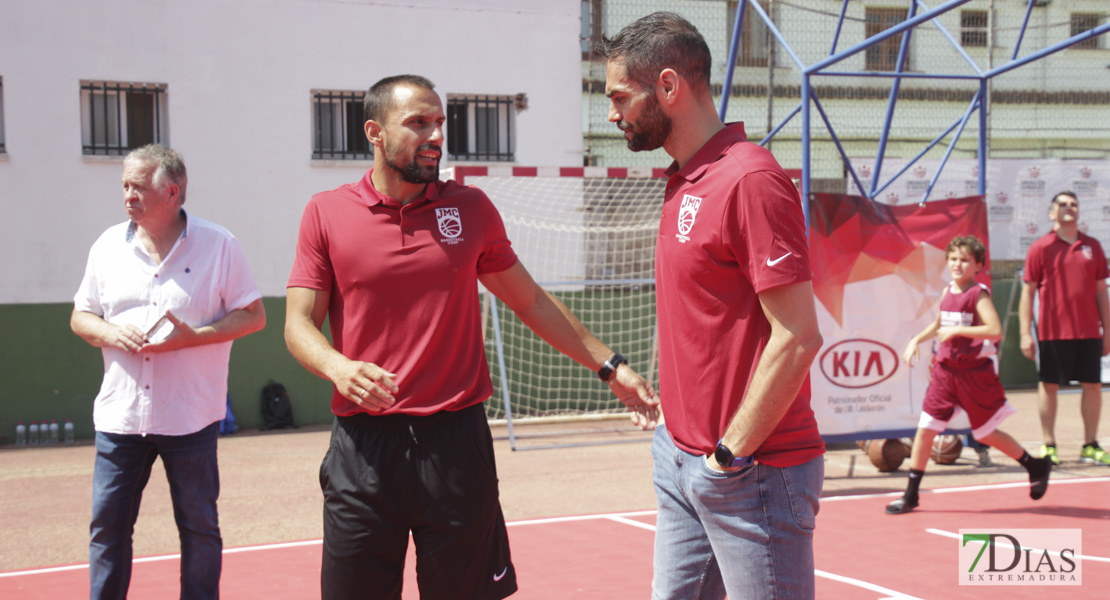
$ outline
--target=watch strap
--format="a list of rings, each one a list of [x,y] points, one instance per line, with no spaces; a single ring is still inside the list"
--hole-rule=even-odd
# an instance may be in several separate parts
[[[609,358],[599,370],[598,373],[599,378],[603,381],[609,381],[616,370],[622,363],[627,364],[627,359],[619,353],[615,353]]]
[[[754,462],[754,455],[750,455],[745,457],[735,457],[732,452],[727,446],[723,444],[723,437],[717,445],[713,456],[720,466],[727,468],[738,468],[750,465]]]

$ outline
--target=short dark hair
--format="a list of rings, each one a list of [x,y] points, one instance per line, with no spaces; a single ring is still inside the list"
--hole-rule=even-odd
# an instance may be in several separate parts
[[[396,87],[404,85],[431,90],[435,88],[435,84],[427,78],[418,75],[404,74],[383,78],[371,86],[364,97],[364,121],[372,120],[380,123],[393,107],[393,92]]]
[[[628,76],[646,90],[653,90],[659,73],[664,69],[671,68],[690,83],[696,93],[708,92],[709,88],[712,61],[709,47],[695,26],[675,12],[655,12],[627,25],[611,39],[605,36],[595,45],[594,54],[607,60],[623,60]]]
[[[971,254],[978,264],[985,264],[986,260],[986,249],[983,243],[975,236],[968,235],[966,236],[959,236],[953,239],[948,245],[945,252],[946,257],[953,251],[960,248]]]
[[[1050,205],[1054,205],[1060,196],[1068,196],[1074,199],[1078,204],[1079,200],[1077,195],[1074,191],[1066,190],[1060,192],[1053,196],[1052,200],[1050,201]]]

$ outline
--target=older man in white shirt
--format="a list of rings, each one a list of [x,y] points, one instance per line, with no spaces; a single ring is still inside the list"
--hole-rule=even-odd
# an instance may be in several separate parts
[[[158,144],[136,149],[125,158],[122,182],[128,221],[109,228],[92,246],[71,319],[72,331],[103,352],[105,375],[94,405],[97,456],[95,464],[90,549],[91,598],[126,598],[131,572],[133,527],[154,460],[160,456],[166,471],[181,542],[181,598],[218,598],[222,548],[217,511],[219,480],[216,451],[219,420],[225,416],[229,356],[233,340],[264,328],[266,318],[262,302],[239,243],[225,228],[186,214],[183,208],[187,179],[185,165],[179,154]]]

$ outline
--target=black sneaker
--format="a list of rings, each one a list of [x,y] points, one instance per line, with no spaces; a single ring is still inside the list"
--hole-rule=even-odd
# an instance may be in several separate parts
[[[1029,470],[1030,488],[1030,497],[1034,500],[1038,500],[1043,497],[1046,492],[1049,482],[1050,474],[1053,463],[1049,457],[1043,457],[1034,460]]]
[[[919,505],[918,499],[907,499],[905,496],[894,501],[887,505],[885,510],[886,514],[904,514],[910,512]]]

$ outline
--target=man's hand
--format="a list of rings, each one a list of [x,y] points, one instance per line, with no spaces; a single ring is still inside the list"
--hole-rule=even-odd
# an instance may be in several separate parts
[[[716,459],[715,455],[711,453],[711,454],[705,456],[706,465],[711,469],[715,471],[727,473],[738,471],[745,467],[741,466],[733,467],[727,467],[719,464]]]
[[[114,325],[105,322],[106,329],[104,338],[105,346],[120,349],[130,354],[135,354],[141,351],[146,341],[144,332],[135,326],[130,324],[123,326]]]
[[[659,423],[659,402],[651,385],[641,376],[625,363],[621,363],[617,368],[608,382],[615,396],[629,409],[632,423],[644,429],[652,429]]]
[[[190,326],[178,318],[168,310],[164,315],[171,324],[173,328],[165,338],[157,342],[151,342],[144,337],[144,343],[140,351],[147,353],[156,353],[167,352],[197,345],[196,340],[199,334]]]
[[[1022,353],[1028,360],[1035,360],[1036,356],[1036,346],[1031,335],[1023,334],[1020,337],[1020,345]],[[1104,339],[1103,348],[1104,356],[1107,352],[1107,342],[1105,337]]]
[[[380,412],[392,406],[397,401],[393,395],[399,390],[394,380],[396,374],[384,370],[376,364],[350,360],[346,360],[334,373],[331,378],[336,388],[343,396],[362,407],[374,412]]]

